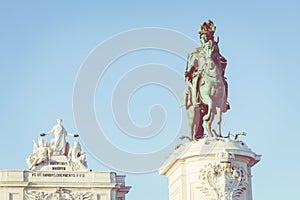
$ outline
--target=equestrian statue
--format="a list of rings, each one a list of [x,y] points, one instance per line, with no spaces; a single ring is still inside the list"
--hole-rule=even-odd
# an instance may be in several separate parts
[[[192,51],[188,56],[185,74],[185,80],[187,80],[188,84],[184,94],[183,104],[186,108],[187,116],[190,127],[190,132],[192,140],[196,140],[204,137],[204,133],[203,122],[206,121],[206,130],[209,137],[221,137],[221,131],[222,113],[223,113],[230,109],[229,103],[227,102],[228,92],[228,87],[227,80],[225,76],[225,72],[227,61],[220,53],[218,45],[219,41],[218,37],[215,39],[214,35],[216,28],[211,20],[202,23],[198,32],[200,36],[201,46]],[[215,119],[216,130],[211,127]]]

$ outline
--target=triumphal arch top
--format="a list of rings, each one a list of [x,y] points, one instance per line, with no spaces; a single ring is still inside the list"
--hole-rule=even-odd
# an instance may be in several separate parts
[[[125,175],[118,175],[114,172],[107,171],[103,172],[92,171],[88,167],[86,159],[86,153],[84,153],[79,142],[75,140],[72,145],[67,141],[68,136],[77,137],[80,135],[69,133],[63,126],[59,118],[56,125],[47,133],[42,133],[33,146],[33,153],[25,160],[28,166],[28,170],[0,170],[0,194],[1,200],[125,200],[125,195],[129,192],[130,187],[125,185]],[[46,137],[45,139],[41,137]]]

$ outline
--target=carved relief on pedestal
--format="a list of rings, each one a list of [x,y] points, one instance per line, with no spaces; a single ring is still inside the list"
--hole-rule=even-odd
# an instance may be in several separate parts
[[[73,200],[91,200],[93,195],[92,193],[86,192],[73,192],[71,193],[72,199]]]
[[[26,189],[25,194],[25,199],[28,200],[46,200],[50,199],[50,195],[49,197],[50,194],[42,191],[27,191]]]
[[[66,189],[58,188],[53,192],[47,193],[42,191],[32,190],[26,190],[25,193],[25,199],[28,200],[91,200],[93,195],[93,194],[89,192],[71,191]]]
[[[230,153],[226,152],[222,152],[218,154],[217,153],[216,157],[218,161],[214,163],[210,163],[200,170],[200,175],[199,177],[201,184],[198,188],[204,195],[210,198],[210,200],[238,200],[242,194],[247,188],[249,183],[247,170],[241,166],[234,162],[234,155]]]

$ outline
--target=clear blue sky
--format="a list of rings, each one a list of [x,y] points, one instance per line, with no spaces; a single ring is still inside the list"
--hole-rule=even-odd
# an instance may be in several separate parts
[[[257,153],[263,155],[262,161],[253,168],[253,195],[256,200],[270,199],[274,200],[293,199],[298,196],[299,162],[299,108],[300,96],[299,92],[300,82],[299,49],[300,22],[299,4],[296,0],[276,1],[212,1],[121,1],[53,1],[1,1],[0,10],[0,62],[1,114],[0,119],[2,144],[0,148],[2,157],[0,161],[1,169],[26,169],[25,159],[32,151],[32,140],[37,138],[40,132],[48,131],[55,124],[57,116],[63,118],[63,124],[71,132],[78,132],[73,116],[72,99],[74,86],[80,67],[89,54],[97,45],[113,35],[130,29],[148,27],[158,27],[176,30],[199,42],[197,32],[200,23],[208,19],[213,20],[217,27],[216,35],[220,35],[220,45],[221,51],[228,61],[226,74],[229,84],[229,100],[232,108],[224,117],[223,133],[242,131],[249,132],[244,141]],[[183,75],[185,62],[177,57],[164,52],[141,51],[123,57],[106,72],[105,83],[100,81],[95,96],[96,115],[100,122],[105,122],[104,129],[112,134],[109,139],[117,146],[131,152],[143,153],[161,148],[169,141],[154,142],[149,140],[133,141],[118,131],[108,108],[107,99],[102,100],[103,96],[116,86],[112,85],[125,73],[138,65],[151,62],[167,64]],[[144,126],[150,123],[147,112],[150,105],[158,103],[164,105],[167,113],[164,133],[172,134],[161,139],[167,140],[178,128],[175,120],[180,113],[176,99],[161,87],[149,86],[133,95],[128,109],[135,123]],[[167,179],[154,173],[140,175],[118,172],[127,175],[126,182],[133,187],[126,198],[133,200],[168,199]],[[88,159],[89,167],[95,170],[113,170],[100,163],[89,154]]]

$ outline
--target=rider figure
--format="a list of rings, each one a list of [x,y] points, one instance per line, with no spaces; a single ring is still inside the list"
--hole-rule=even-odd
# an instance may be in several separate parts
[[[225,76],[225,71],[227,63],[227,60],[220,54],[218,44],[218,37],[216,41],[214,39],[214,33],[216,28],[211,20],[207,20],[207,21],[202,23],[200,28],[198,32],[200,36],[200,39],[202,46],[198,48],[191,52],[191,55],[188,55],[188,65],[192,66],[186,68],[185,76],[187,78],[192,89],[192,97],[194,105],[201,104],[201,100],[199,98],[200,95],[198,94],[200,81],[202,77],[200,69],[204,69],[201,65],[205,64],[204,58],[211,58],[217,65],[222,67],[220,69],[225,87],[226,97],[226,101],[228,96],[228,86],[227,79]],[[226,105],[228,111],[230,108],[229,104],[230,103],[226,102],[227,106]],[[188,68],[191,70],[187,71]],[[217,64],[220,63],[220,65]]]

